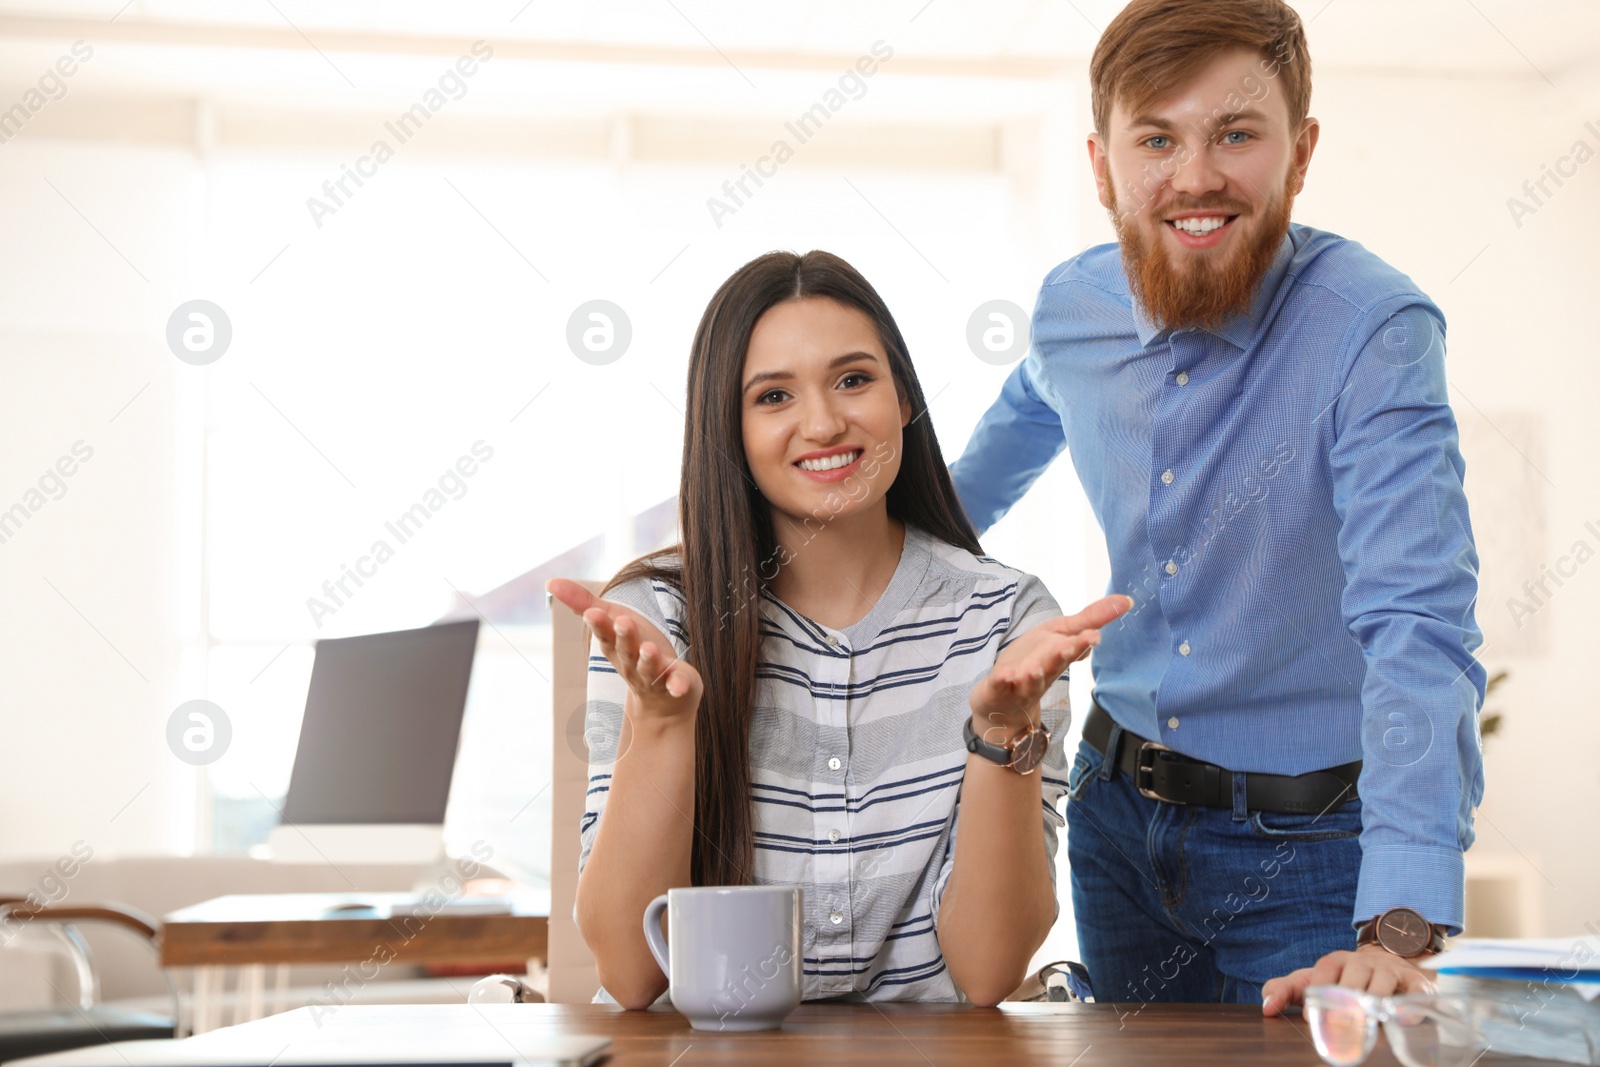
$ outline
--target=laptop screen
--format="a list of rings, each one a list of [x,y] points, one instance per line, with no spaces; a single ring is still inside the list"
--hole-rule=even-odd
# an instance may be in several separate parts
[[[290,824],[443,824],[479,626],[477,618],[418,629],[319,641],[283,816]]]

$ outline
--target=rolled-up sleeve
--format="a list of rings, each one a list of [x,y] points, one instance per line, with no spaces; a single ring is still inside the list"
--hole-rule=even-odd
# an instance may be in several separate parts
[[[1329,453],[1334,505],[1341,524],[1337,542],[1346,580],[1341,603],[1344,624],[1361,647],[1366,669],[1362,692],[1362,865],[1352,922],[1360,922],[1398,904],[1415,908],[1432,921],[1460,930],[1464,916],[1464,852],[1473,841],[1473,810],[1482,799],[1483,777],[1477,718],[1484,694],[1485,672],[1473,654],[1483,641],[1474,617],[1478,564],[1464,490],[1464,470],[1445,378],[1444,323],[1432,306],[1400,300],[1369,310],[1352,336],[1351,357],[1333,412],[1333,441]]]

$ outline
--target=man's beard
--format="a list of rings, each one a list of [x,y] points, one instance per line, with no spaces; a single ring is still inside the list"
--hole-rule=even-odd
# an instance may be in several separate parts
[[[1258,287],[1288,230],[1294,194],[1292,170],[1276,203],[1264,205],[1259,226],[1247,244],[1234,249],[1225,261],[1218,261],[1215,250],[1187,251],[1188,269],[1177,269],[1161,234],[1151,243],[1137,222],[1121,220],[1115,199],[1114,182],[1107,183],[1112,221],[1120,241],[1124,266],[1132,293],[1158,325],[1173,329],[1199,328],[1214,329],[1232,316],[1250,311]],[[1242,206],[1228,201],[1177,202],[1163,211],[1209,210],[1215,206],[1222,215],[1240,214]],[[1169,225],[1157,219],[1155,226]],[[1243,214],[1234,224],[1245,222]]]

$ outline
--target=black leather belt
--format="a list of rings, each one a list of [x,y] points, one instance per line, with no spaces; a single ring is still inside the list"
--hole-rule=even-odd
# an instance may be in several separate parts
[[[1142,796],[1165,802],[1219,808],[1232,808],[1234,773],[1215,765],[1188,758],[1164,746],[1123,729],[1116,754],[1105,751],[1115,721],[1097,704],[1093,704],[1083,727],[1083,738],[1131,779]],[[1356,797],[1361,761],[1294,776],[1257,773],[1244,774],[1247,807],[1252,811],[1322,814]]]

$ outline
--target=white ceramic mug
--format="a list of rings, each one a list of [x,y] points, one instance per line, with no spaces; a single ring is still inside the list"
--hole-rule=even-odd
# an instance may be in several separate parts
[[[643,929],[652,954],[668,977],[671,1003],[698,1030],[745,1031],[777,1028],[802,999],[801,937],[802,891],[798,886],[677,887],[654,899],[644,912]],[[668,937],[663,941],[660,919],[663,911],[667,912]]]

